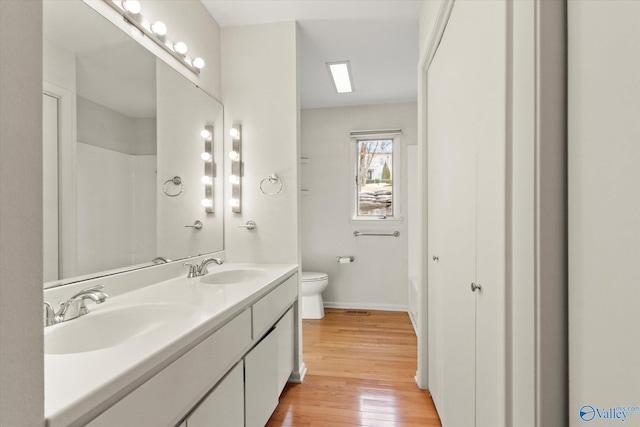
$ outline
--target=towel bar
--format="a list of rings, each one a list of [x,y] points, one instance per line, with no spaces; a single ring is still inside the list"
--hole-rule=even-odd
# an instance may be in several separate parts
[[[353,233],[354,237],[365,236],[374,236],[395,237],[399,237],[400,233],[399,231],[395,231],[391,233],[374,233],[366,232],[354,231]]]

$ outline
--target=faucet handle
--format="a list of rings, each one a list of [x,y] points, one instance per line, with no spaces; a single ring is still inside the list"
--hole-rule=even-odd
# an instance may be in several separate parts
[[[198,276],[198,269],[199,269],[197,264],[185,262],[184,264],[183,262],[183,266],[187,267],[188,265],[189,269],[189,272],[187,278],[193,278]]]

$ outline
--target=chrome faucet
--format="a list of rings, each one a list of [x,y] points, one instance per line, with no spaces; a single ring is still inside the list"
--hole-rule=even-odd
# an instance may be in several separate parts
[[[223,263],[222,259],[210,257],[203,259],[197,269],[199,277],[208,274],[208,265],[212,263],[216,263],[218,265],[222,265]]]
[[[89,311],[85,303],[86,300],[91,300],[97,304],[104,302],[109,296],[102,291],[105,287],[102,285],[97,285],[82,290],[64,302],[60,302],[60,308],[56,314],[50,303],[44,301],[44,327],[53,325],[80,317],[89,313]]]
[[[223,261],[218,258],[209,257],[202,260],[200,264],[188,263],[184,263],[183,266],[188,266],[189,270],[187,278],[192,278],[202,276],[208,274],[208,268],[207,268],[210,263],[215,263],[218,265],[222,265]]]
[[[162,256],[158,256],[153,259],[152,262],[157,265],[158,264],[162,264],[171,262],[171,259]]]

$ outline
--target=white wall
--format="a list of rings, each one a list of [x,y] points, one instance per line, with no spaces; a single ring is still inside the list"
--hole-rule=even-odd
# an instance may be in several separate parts
[[[225,28],[222,32],[222,63],[223,101],[225,108],[225,129],[229,129],[235,122],[242,125],[242,152],[244,167],[244,175],[242,181],[242,214],[233,214],[228,204],[231,189],[228,183],[225,192],[225,247],[228,261],[238,262],[299,263],[298,222],[298,117],[297,26],[293,21],[285,23]],[[281,193],[276,196],[265,196],[259,189],[260,181],[275,172],[283,181],[284,187]],[[253,219],[257,224],[257,228],[251,231],[237,227]],[[227,132],[225,153],[230,151],[231,140]],[[225,171],[230,171],[230,161],[226,159]]]
[[[640,3],[633,1],[571,1],[568,8],[569,28],[569,259],[570,390],[569,414],[570,426],[580,426],[594,416],[588,424],[600,426],[616,424],[640,425],[640,411],[628,413],[626,419],[604,419],[585,407],[585,419],[580,418],[581,409],[585,404],[600,411],[615,407],[640,407],[640,314],[640,56]]]
[[[0,1],[0,145],[0,426],[44,426],[43,382],[42,267],[42,30],[42,1]]]
[[[407,193],[407,146],[416,143],[416,103],[406,103],[302,110],[301,119],[302,145],[301,156],[309,158],[309,163],[301,165],[301,179],[303,188],[308,190],[301,199],[302,266],[304,270],[326,272],[329,276],[329,285],[324,294],[325,305],[335,307],[404,310],[408,309],[407,236],[407,198],[417,196]],[[350,130],[392,129],[402,128],[401,166],[401,199],[398,204],[403,218],[401,222],[378,222],[374,224],[352,220],[353,172],[352,140],[349,136]],[[353,237],[354,230],[367,231],[400,231],[400,237]],[[343,255],[354,256],[355,262],[348,264],[338,264],[335,257]]]

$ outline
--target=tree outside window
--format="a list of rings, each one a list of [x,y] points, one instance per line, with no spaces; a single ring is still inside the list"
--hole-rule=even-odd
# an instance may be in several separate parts
[[[357,216],[366,216],[389,217],[393,216],[393,139],[384,139],[380,140],[359,140],[357,147],[358,152],[357,161]]]

